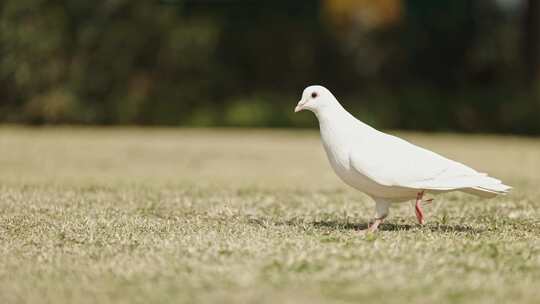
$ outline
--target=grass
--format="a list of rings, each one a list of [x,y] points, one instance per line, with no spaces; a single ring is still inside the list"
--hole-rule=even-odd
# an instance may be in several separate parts
[[[536,138],[399,133],[404,137],[498,177],[516,188],[510,195],[486,201],[457,192],[439,196],[427,212],[427,226],[417,227],[411,203],[392,208],[389,219],[378,234],[363,236],[358,231],[373,214],[373,203],[368,197],[343,185],[331,171],[321,147],[317,133],[306,131],[244,131],[234,130],[25,128],[1,127],[0,135],[0,303],[354,303],[365,302],[388,303],[537,303],[540,292],[540,141]]]

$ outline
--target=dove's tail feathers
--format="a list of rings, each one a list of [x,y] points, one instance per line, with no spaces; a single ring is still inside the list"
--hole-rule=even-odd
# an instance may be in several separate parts
[[[513,187],[503,184],[500,180],[486,176],[488,182],[481,183],[477,186],[472,188],[476,195],[486,197],[501,195],[507,194]]]
[[[422,185],[422,189],[431,190],[447,191],[456,190],[460,190],[464,192],[482,197],[488,198],[508,193],[511,187],[504,184],[499,180],[495,178],[493,178],[481,173],[482,174],[469,175],[429,182],[429,184]]]
[[[505,185],[501,183],[498,184],[490,185],[489,186],[475,187],[464,189],[464,192],[478,196],[486,198],[490,198],[494,197],[498,195],[504,195],[508,193],[511,188],[510,186]]]
[[[478,176],[471,180],[472,187],[469,187],[463,190],[468,193],[487,198],[506,194],[510,191],[511,187],[502,183],[501,181],[495,178],[486,175]]]

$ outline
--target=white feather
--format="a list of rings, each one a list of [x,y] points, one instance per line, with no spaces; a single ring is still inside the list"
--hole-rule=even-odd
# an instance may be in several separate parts
[[[306,89],[296,110],[308,109],[315,113],[319,121],[322,142],[331,165],[339,177],[351,186],[366,193],[375,198],[396,201],[408,200],[416,197],[417,193],[423,190],[436,193],[452,191],[460,191],[484,197],[490,197],[508,192],[512,187],[502,184],[500,180],[490,177],[463,164],[444,157],[436,153],[412,144],[400,138],[378,131],[358,120],[345,110],[328,90],[320,86],[311,86]]]

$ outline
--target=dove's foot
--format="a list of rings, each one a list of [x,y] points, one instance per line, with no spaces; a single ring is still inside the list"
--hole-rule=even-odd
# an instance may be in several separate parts
[[[372,225],[368,225],[368,232],[373,232],[377,231],[380,224],[382,224],[383,220],[382,218],[377,218],[370,224]]]
[[[415,209],[416,216],[420,225],[423,225],[425,222],[424,217],[424,213],[421,205],[422,201],[422,196],[423,198],[424,191],[422,191],[417,194]]]
[[[372,233],[377,231],[379,226],[379,225],[383,223],[384,218],[375,218],[373,221],[368,223],[368,228],[360,230],[362,231],[360,232],[367,233]]]

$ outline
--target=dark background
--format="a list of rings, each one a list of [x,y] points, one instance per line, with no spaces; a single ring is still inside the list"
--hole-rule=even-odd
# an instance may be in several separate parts
[[[315,83],[327,86],[349,110],[362,120],[377,127],[422,130],[540,134],[540,2],[533,0],[402,0],[208,1],[168,1],[98,0],[94,1],[26,0],[1,0],[0,8],[0,123],[53,124],[289,127],[313,126],[316,121],[305,113],[294,115],[292,111],[304,87]]]

